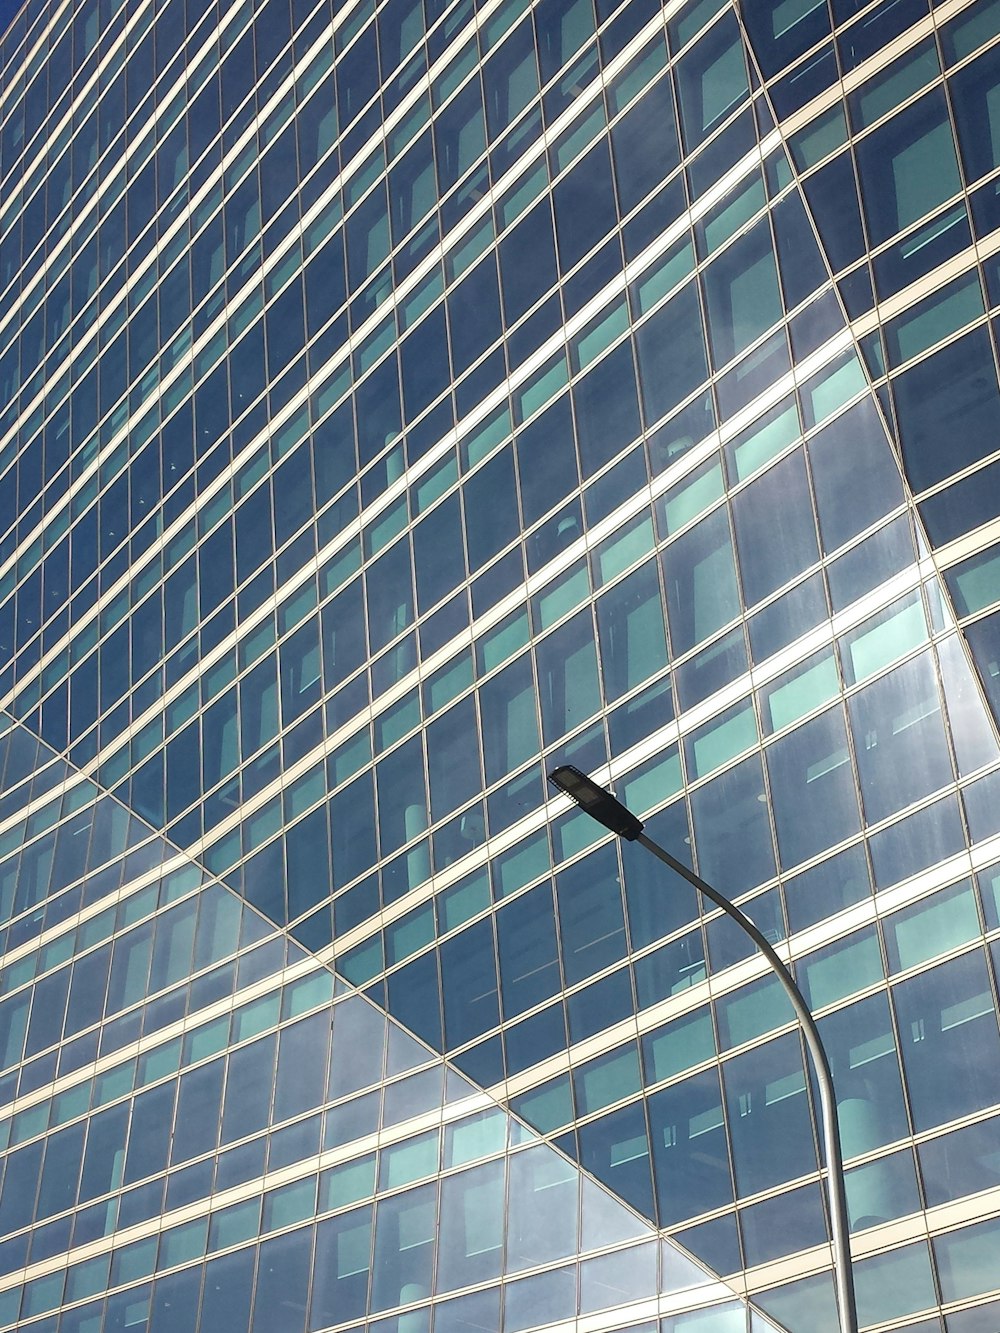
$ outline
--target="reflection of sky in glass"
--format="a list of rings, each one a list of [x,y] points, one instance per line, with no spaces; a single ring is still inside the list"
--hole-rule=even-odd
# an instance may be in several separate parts
[[[50,880],[51,897],[31,888],[39,857],[22,856],[14,897],[29,893],[53,919],[82,903],[84,920],[44,957],[22,950],[0,975],[12,993],[2,1004],[6,1066],[41,1049],[43,1082],[30,1062],[21,1076],[19,1110],[6,1127],[11,1150],[0,1200],[0,1222],[27,1271],[25,1290],[0,1291],[0,1319],[45,1313],[83,1288],[82,1272],[103,1267],[115,1285],[261,1237],[254,1319],[279,1318],[285,1328],[313,1328],[407,1305],[415,1328],[429,1299],[554,1263],[552,1270],[517,1285],[505,1328],[525,1330],[536,1324],[648,1301],[662,1291],[675,1303],[735,1309],[731,1291],[670,1243],[657,1244],[652,1227],[498,1106],[365,998],[348,990],[308,955],[112,801],[75,775],[15,722],[0,739],[0,759],[16,793],[65,799],[80,812],[56,827],[56,865],[59,834],[89,838],[90,860],[70,862],[69,884]],[[150,1310],[188,1308],[203,1277],[200,1265],[161,1280]],[[488,1318],[500,1328],[500,1287],[448,1301],[440,1318]],[[46,1277],[45,1222],[57,1214],[69,1246],[70,1276]],[[72,954],[77,958],[26,987],[34,963]],[[131,1238],[122,1247],[93,1224],[94,1208]],[[41,1184],[35,1201],[23,1174],[44,1150]],[[94,1000],[107,994],[98,1068]],[[150,1306],[148,1286],[128,1294],[136,1311]],[[85,1149],[83,1131],[88,1104],[96,1118]],[[88,1258],[75,1266],[73,1249],[86,1244]],[[139,1052],[115,1062],[115,1045]],[[213,1327],[210,1301],[198,1327]],[[208,1260],[210,1283],[222,1260]],[[58,1072],[59,1092],[45,1085]]]

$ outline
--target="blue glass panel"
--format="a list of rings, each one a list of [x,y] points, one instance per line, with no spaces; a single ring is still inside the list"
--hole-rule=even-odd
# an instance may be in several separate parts
[[[689,152],[697,147],[739,102],[748,91],[747,75],[739,29],[734,16],[727,14],[725,18],[713,26],[709,33],[689,51],[678,65],[677,78],[684,136]]]
[[[953,779],[931,660],[924,654],[865,687],[849,704],[864,803],[870,822],[880,819]],[[903,725],[904,716],[915,720]]]
[[[605,846],[559,874],[556,881],[564,975],[568,984],[581,980],[624,956],[626,948],[622,896],[619,882],[617,856],[613,846]]]
[[[505,907],[496,917],[502,998],[505,1018],[510,1018],[539,1003],[558,991],[560,983],[551,886],[546,883],[534,888]]]
[[[249,1325],[255,1251],[242,1250],[212,1261],[206,1267],[205,1281],[199,1329],[204,1333],[209,1333],[209,1329],[220,1329],[227,1333],[242,1333]]]
[[[799,1039],[791,1033],[726,1063],[723,1068],[737,1188],[743,1197],[815,1169],[815,1151]]]
[[[765,794],[760,757],[751,756],[692,793],[691,805],[700,874],[727,896],[734,896],[771,877],[775,871],[774,853],[766,807],[760,798]]]
[[[499,1021],[499,1013],[494,940],[491,921],[482,921],[444,943],[441,948],[442,989],[444,1008],[445,1038],[449,1049],[462,1044],[492,1027]]]
[[[927,1128],[994,1103],[1000,1096],[1000,1033],[983,953],[976,950],[895,987],[894,998],[901,1025],[902,1052],[909,1088],[912,1114],[917,1129]]]
[[[579,1131],[581,1164],[645,1216],[653,1216],[654,1206],[650,1165],[648,1132],[642,1102],[623,1108],[582,1126]]]
[[[661,1226],[670,1225],[731,1202],[733,1195],[721,1092],[717,1072],[711,1070],[690,1077],[652,1096],[648,1101],[659,1219]]]
[[[780,857],[783,865],[790,867],[808,859],[827,846],[833,845],[860,831],[860,818],[844,717],[839,707],[810,721],[766,750],[767,767]]]

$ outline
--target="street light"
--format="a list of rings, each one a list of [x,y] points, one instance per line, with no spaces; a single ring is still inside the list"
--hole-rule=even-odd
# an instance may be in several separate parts
[[[818,1029],[804,998],[786,965],[756,925],[729,900],[643,832],[643,823],[616,798],[579,769],[565,764],[548,773],[549,783],[568,796],[588,815],[623,839],[640,843],[734,920],[766,958],[783,987],[800,1022],[812,1058],[820,1095],[824,1147],[826,1159],[826,1181],[830,1213],[836,1292],[842,1333],[857,1333],[858,1324],[849,1238],[849,1227],[837,1108],[829,1063]]]

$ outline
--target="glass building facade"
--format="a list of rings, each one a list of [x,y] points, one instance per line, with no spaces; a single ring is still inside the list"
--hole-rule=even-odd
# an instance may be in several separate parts
[[[792,1011],[762,958],[681,880],[546,792],[545,770],[568,761],[611,783],[657,838],[739,904],[790,959],[829,1049],[840,1110],[861,1324],[889,1333],[997,1333],[1000,1314],[1000,1],[970,0],[29,0],[0,42],[0,1329],[39,1333],[528,1333],[822,1333],[837,1328],[815,1095]]]

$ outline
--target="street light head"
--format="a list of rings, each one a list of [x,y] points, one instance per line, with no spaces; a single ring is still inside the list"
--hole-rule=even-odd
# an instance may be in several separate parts
[[[643,823],[609,792],[576,767],[564,764],[548,774],[548,781],[560,791],[567,795],[588,815],[619,836],[631,841],[636,839],[643,830]]]

